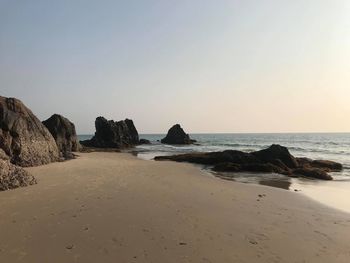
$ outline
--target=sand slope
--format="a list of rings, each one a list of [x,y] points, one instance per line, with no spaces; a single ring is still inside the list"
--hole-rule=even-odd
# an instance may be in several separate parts
[[[217,179],[205,174],[193,165],[164,162],[142,161],[128,154],[114,153],[85,153],[75,160],[27,169],[38,178],[38,185],[0,193],[0,262],[163,262],[328,262],[350,262],[350,216],[325,207],[306,198],[302,194],[260,186],[248,185]],[[259,198],[259,194],[267,196]]]

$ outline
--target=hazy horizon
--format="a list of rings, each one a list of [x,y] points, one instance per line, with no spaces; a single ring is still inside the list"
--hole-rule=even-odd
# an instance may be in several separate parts
[[[350,132],[350,2],[345,0],[275,1],[270,0],[254,1],[184,1],[105,1],[21,1],[0,0],[0,95],[19,98],[43,121],[54,113],[62,114],[76,124],[77,134],[94,134],[94,118],[101,116],[116,120],[132,118],[139,133],[165,133],[174,123],[180,123],[188,133],[275,133]]]

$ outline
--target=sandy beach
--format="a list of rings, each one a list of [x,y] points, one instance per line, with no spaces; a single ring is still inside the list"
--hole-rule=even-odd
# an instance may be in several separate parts
[[[39,180],[37,185],[0,193],[0,257],[2,262],[162,262],[328,262],[349,262],[350,254],[350,215],[328,208],[309,199],[298,192],[290,192],[263,186],[245,184],[218,179],[189,164],[146,161],[125,153],[79,153],[79,159],[30,168],[26,168]]]

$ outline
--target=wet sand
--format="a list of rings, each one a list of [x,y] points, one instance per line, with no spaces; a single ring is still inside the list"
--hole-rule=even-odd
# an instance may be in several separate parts
[[[38,179],[38,185],[0,193],[0,262],[163,262],[341,262],[349,262],[350,254],[350,215],[327,207],[315,202],[298,192],[292,192],[268,187],[222,180],[209,175],[189,164],[144,161],[125,153],[83,153],[75,160],[27,169]]]

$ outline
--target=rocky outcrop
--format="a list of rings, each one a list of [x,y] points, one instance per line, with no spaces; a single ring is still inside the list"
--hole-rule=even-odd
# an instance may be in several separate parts
[[[134,125],[132,120],[126,119],[124,121],[120,121],[116,122],[112,120],[107,120],[103,117],[97,117],[95,123],[96,131],[94,136],[91,140],[81,141],[81,144],[88,147],[105,148],[124,148],[139,144],[139,136],[137,131]]]
[[[55,140],[61,155],[63,157],[66,159],[70,159],[74,157],[73,152],[79,151],[80,145],[78,141],[76,132],[74,124],[64,117],[58,114],[54,114],[48,119],[42,122],[47,128],[50,132]]]
[[[0,191],[2,191],[30,185],[36,184],[36,182],[35,178],[22,168],[11,163],[8,155],[1,149],[0,150]]]
[[[213,167],[213,171],[224,172],[252,172],[275,173],[284,174],[290,176],[296,177],[300,175],[302,176],[326,180],[332,180],[332,177],[327,172],[339,171],[342,169],[342,165],[336,162],[321,160],[313,160],[305,158],[296,158],[290,154],[287,148],[279,145],[273,145],[268,148],[260,151],[248,153],[232,150],[228,150],[221,152],[193,153],[170,156],[161,156],[155,157],[155,160],[170,160],[180,162],[187,162],[214,166]]]
[[[168,144],[180,145],[183,144],[191,144],[197,141],[190,139],[189,135],[184,132],[184,131],[179,124],[177,124],[172,127],[169,130],[166,136],[166,137],[161,140],[161,143]]]
[[[291,168],[296,168],[298,165],[297,161],[294,156],[292,156],[286,147],[283,147],[279,145],[271,145],[269,148],[265,149],[255,152],[251,153],[252,155],[256,157],[260,160],[264,162],[270,163],[276,161],[274,160],[278,160],[280,161],[288,167]]]
[[[59,160],[59,151],[54,139],[48,130],[40,121],[20,100],[13,98],[0,97],[0,149],[2,149],[9,158],[11,163],[21,166],[35,166],[45,164]]]
[[[145,139],[140,139],[139,142],[139,144],[151,144],[151,142],[149,140]]]

